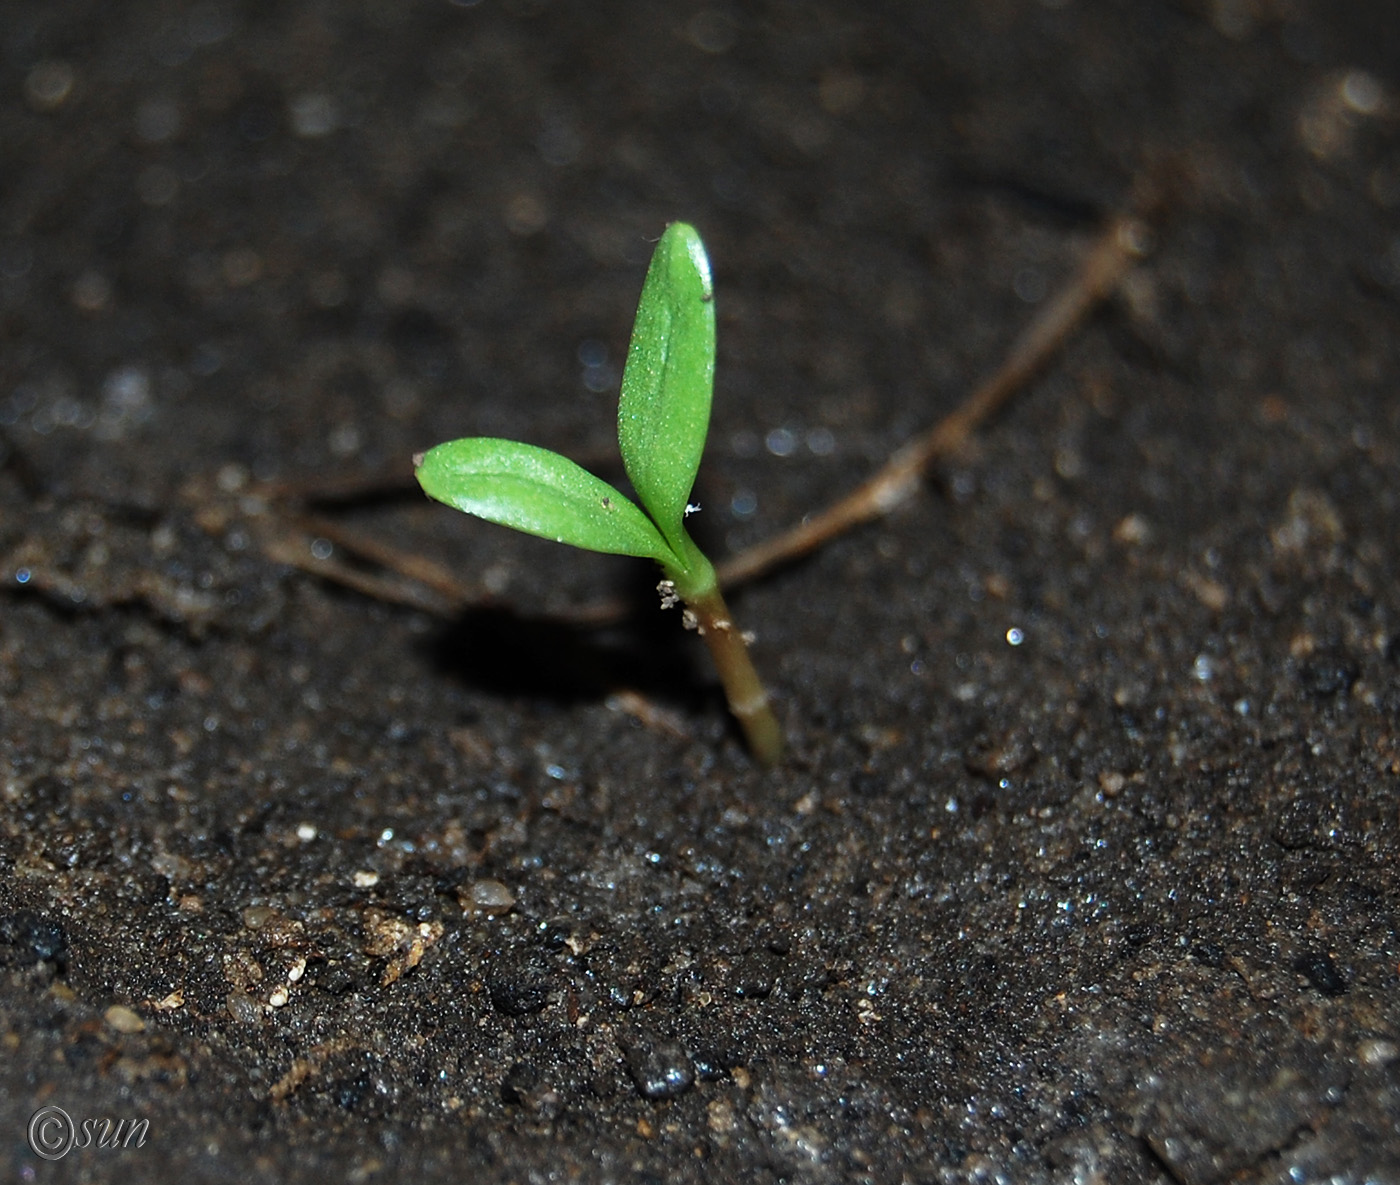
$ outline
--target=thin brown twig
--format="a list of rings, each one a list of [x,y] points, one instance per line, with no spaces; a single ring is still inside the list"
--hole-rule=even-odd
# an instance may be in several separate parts
[[[880,471],[843,498],[789,530],[741,552],[716,567],[721,587],[728,589],[758,577],[809,552],[858,525],[883,516],[911,497],[932,461],[956,452],[974,431],[991,416],[1048,361],[1087,314],[1116,287],[1130,265],[1145,252],[1146,228],[1135,216],[1123,215],[1114,218],[1097,240],[1072,280],[1047,304],[1016,341],[1003,364],[956,409],[929,430],[900,447]]]
[[[313,538],[289,532],[283,535],[270,535],[261,541],[262,552],[271,561],[289,566],[328,582],[351,590],[373,600],[420,610],[445,618],[450,618],[473,602],[459,598],[444,598],[427,586],[390,568],[387,575],[362,569],[332,557],[318,558],[310,547]],[[343,549],[355,555],[360,549],[348,546]]]
[[[343,525],[323,515],[292,513],[287,521],[308,535],[323,538],[346,552],[430,590],[450,606],[465,607],[483,599],[483,589],[460,580],[446,567],[415,552],[407,550]]]

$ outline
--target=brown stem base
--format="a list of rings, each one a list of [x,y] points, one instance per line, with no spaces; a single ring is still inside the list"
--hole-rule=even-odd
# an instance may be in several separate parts
[[[743,634],[733,622],[722,596],[717,588],[686,601],[688,612],[693,615],[693,624],[708,646],[724,687],[729,706],[743,730],[750,749],[756,760],[765,767],[776,766],[783,753],[783,739],[780,726],[769,704],[767,693],[751,661]]]

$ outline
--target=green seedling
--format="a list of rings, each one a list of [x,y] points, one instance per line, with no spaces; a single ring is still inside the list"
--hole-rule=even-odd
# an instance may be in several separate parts
[[[709,261],[698,233],[686,223],[671,223],[656,246],[643,286],[621,385],[617,433],[625,470],[643,508],[563,456],[528,444],[494,438],[465,438],[442,444],[415,459],[417,479],[428,496],[475,516],[544,538],[600,552],[649,558],[661,565],[663,607],[684,601],[686,623],[705,639],[719,672],[731,709],[743,729],[753,754],[763,765],[775,765],[782,753],[782,734],[748,653],[746,641],[726,607],[713,568],[683,525],[709,425],[715,358],[714,296]]]

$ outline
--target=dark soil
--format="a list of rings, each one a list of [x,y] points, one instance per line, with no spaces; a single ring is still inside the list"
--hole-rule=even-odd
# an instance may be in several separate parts
[[[987,0],[686,5],[548,0],[388,3],[6,0],[0,27],[0,1169],[16,1180],[1221,1182],[1400,1181],[1400,401],[1400,6],[1311,0]],[[851,487],[960,400],[1059,286],[1146,169],[1166,186],[1152,254],[1034,382],[908,505],[732,597],[792,740],[788,763],[766,775],[746,758],[697,643],[656,607],[647,565],[568,552],[430,505],[408,483],[412,453],[458,434],[504,434],[563,450],[615,476],[615,385],[651,240],[677,216],[700,227],[714,259],[722,338],[713,430],[697,493],[700,532],[718,557],[769,536]],[[448,616],[345,587],[346,573],[389,581],[261,495],[274,482],[334,493],[311,508],[344,531],[446,564],[484,594],[481,607]],[[36,1158],[25,1125],[43,1105],[83,1119],[148,1120],[144,1145]],[[567,625],[568,609],[614,595],[637,610],[606,630]]]

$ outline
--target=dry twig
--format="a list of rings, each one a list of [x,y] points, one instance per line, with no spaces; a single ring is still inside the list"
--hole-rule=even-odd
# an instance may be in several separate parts
[[[1147,234],[1144,224],[1130,215],[1115,218],[1098,239],[1072,280],[1050,301],[1016,341],[1005,361],[966,401],[927,432],[901,446],[877,474],[825,510],[773,538],[741,552],[717,567],[720,584],[727,589],[749,581],[809,552],[862,523],[881,517],[911,497],[932,461],[956,452],[972,434],[1048,361],[1088,313],[1115,288],[1132,262],[1143,255]]]

